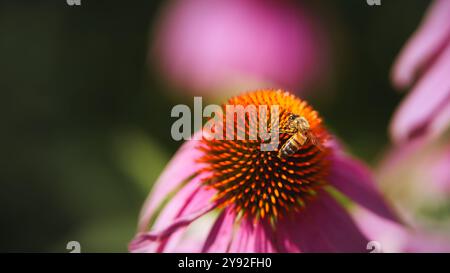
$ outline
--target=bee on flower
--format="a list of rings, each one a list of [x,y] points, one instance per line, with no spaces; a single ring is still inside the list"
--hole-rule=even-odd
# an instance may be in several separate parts
[[[199,140],[188,140],[179,150],[158,179],[141,212],[137,234],[128,247],[133,252],[348,252],[367,252],[366,247],[370,240],[363,235],[344,206],[334,198],[337,191],[373,213],[390,221],[397,222],[397,217],[385,202],[375,186],[369,170],[360,162],[345,154],[335,138],[327,131],[319,114],[304,101],[287,92],[280,90],[257,90],[231,98],[225,105],[256,105],[279,106],[280,145],[272,151],[265,151],[260,148],[261,140],[203,138]],[[211,212],[215,212],[215,221],[212,227],[201,232],[200,242],[189,240],[188,228]],[[288,155],[279,156],[280,151],[296,132],[301,132],[305,140],[296,144],[295,151],[289,151]],[[233,133],[237,134],[240,130],[248,133],[249,124],[255,121],[245,116],[243,123],[235,122]],[[303,124],[294,132],[290,130],[294,120]]]

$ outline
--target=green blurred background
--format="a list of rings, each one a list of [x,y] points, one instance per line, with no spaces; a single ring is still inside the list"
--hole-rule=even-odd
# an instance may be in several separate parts
[[[1,129],[0,251],[17,252],[66,252],[67,241],[80,241],[82,252],[122,252],[127,250],[127,244],[134,234],[139,210],[154,181],[180,144],[170,138],[170,126],[174,120],[170,116],[171,107],[179,103],[192,104],[192,98],[172,96],[154,68],[148,65],[148,55],[152,26],[164,1],[127,1],[83,0],[80,7],[69,7],[65,0],[51,1],[11,1],[0,3],[0,110]],[[333,1],[303,1],[314,8],[331,31],[330,45],[333,49],[333,98],[327,97],[325,91],[316,96],[311,94],[306,98],[322,115],[330,128],[343,139],[351,151],[371,164],[375,164],[388,144],[387,127],[392,114],[402,97],[393,90],[389,82],[389,73],[393,60],[418,24],[429,1],[383,1],[380,7],[370,7],[365,0]]]

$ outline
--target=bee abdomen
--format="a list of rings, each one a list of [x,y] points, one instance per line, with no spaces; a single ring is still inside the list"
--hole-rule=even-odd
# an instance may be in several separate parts
[[[279,152],[279,155],[277,155],[281,158],[288,157],[292,155],[296,152],[297,152],[299,148],[299,144],[296,140],[294,136],[293,138],[289,139],[282,147]]]
[[[284,150],[284,152],[286,155],[290,155],[294,154],[297,150],[294,145],[287,145]]]

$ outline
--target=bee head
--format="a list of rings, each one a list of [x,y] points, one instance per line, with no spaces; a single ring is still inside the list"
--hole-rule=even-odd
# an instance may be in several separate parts
[[[297,129],[302,131],[306,131],[310,129],[310,125],[306,118],[300,116],[295,114],[290,114],[288,118],[288,127],[291,129]]]
[[[287,125],[289,129],[295,130],[300,127],[297,126],[299,126],[298,121],[299,115],[294,114],[290,114],[287,120]]]
[[[299,119],[299,115],[294,114],[290,114],[288,118],[288,121],[291,122],[295,121],[298,117]]]
[[[306,118],[302,117],[299,117],[297,120],[298,128],[303,131],[306,131],[310,129],[310,125]]]

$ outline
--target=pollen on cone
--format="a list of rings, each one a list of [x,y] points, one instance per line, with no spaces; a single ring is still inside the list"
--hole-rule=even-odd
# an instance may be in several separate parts
[[[245,107],[251,105],[258,107],[265,104],[269,110],[271,105],[279,105],[279,128],[285,128],[288,123],[288,118],[293,114],[303,117],[309,122],[311,132],[323,145],[329,135],[322,125],[322,120],[316,111],[304,101],[287,92],[280,90],[259,90],[231,98],[224,106],[223,123],[223,137],[228,129],[233,131],[233,140],[202,139],[199,149],[205,152],[200,161],[207,164],[206,170],[210,172],[211,176],[204,180],[204,184],[216,188],[218,192],[216,199],[221,206],[233,206],[237,212],[242,211],[244,216],[259,219],[270,217],[275,220],[303,208],[303,204],[312,198],[317,189],[324,186],[324,179],[327,174],[329,163],[327,159],[329,148],[321,149],[307,141],[291,156],[284,158],[278,158],[278,151],[282,146],[293,134],[280,133],[278,146],[272,151],[262,151],[260,144],[265,141],[258,134],[258,140],[251,140],[249,136],[249,125],[253,122],[258,122],[246,112],[243,116],[233,115],[234,124],[232,126],[226,125],[225,105],[241,106]],[[245,132],[245,139],[241,140],[237,138],[238,132]]]

